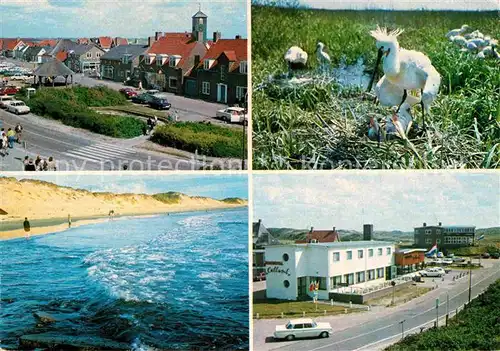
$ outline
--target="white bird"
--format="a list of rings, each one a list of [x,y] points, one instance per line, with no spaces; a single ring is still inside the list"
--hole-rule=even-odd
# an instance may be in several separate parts
[[[390,82],[385,75],[378,81],[374,89],[375,94],[379,103],[383,106],[387,106],[391,107],[395,106],[402,105],[403,98],[405,91],[403,88]],[[420,102],[420,98],[410,95],[408,95],[404,102],[412,106]]]
[[[489,45],[491,46],[487,46],[482,49],[481,52],[484,57],[481,57],[477,56],[480,58],[484,58],[487,56],[489,56],[497,58],[497,59],[500,58],[500,54],[495,50],[495,46],[493,45]]]
[[[469,29],[469,26],[465,24],[463,25],[462,25],[460,29],[456,29],[452,30],[446,34],[447,39],[448,38],[451,38],[452,36],[456,36],[461,34],[465,32],[465,31]]]
[[[482,38],[480,39],[484,38],[484,35],[478,30],[473,31],[471,34],[473,39],[474,38]]]
[[[475,56],[480,59],[484,59],[485,57],[485,55],[483,51],[480,52]]]
[[[308,56],[307,52],[306,52],[299,47],[297,46],[292,46],[286,53],[284,57],[284,58],[287,63],[290,70],[301,69],[305,68],[307,62]]]
[[[328,67],[331,63],[331,60],[329,55],[325,52],[323,50],[325,46],[322,42],[318,42],[316,51],[317,59],[320,65],[320,66],[323,70]]]
[[[467,46],[470,43],[472,43],[476,45],[478,47],[483,47],[487,45],[486,41],[480,38],[474,38],[476,39],[471,39],[467,41]]]
[[[467,40],[462,36],[458,35],[450,38],[450,39],[452,42],[461,46],[466,46],[467,42]]]
[[[473,42],[469,41],[468,43],[467,41],[467,49],[471,51],[477,50],[478,48],[478,46]],[[465,51],[467,51],[466,49]]]
[[[425,113],[430,114],[430,106],[437,96],[441,81],[440,75],[432,65],[431,61],[427,56],[420,52],[400,48],[397,38],[403,31],[399,29],[388,33],[386,28],[377,27],[377,29],[369,33],[377,40],[376,45],[379,57],[384,56],[383,68],[386,78],[393,84],[398,86],[404,90],[402,103],[406,100],[407,96],[406,91],[409,90],[419,89],[421,93],[421,98],[420,103],[422,107],[423,128],[425,129]],[[374,73],[378,70],[376,66]]]

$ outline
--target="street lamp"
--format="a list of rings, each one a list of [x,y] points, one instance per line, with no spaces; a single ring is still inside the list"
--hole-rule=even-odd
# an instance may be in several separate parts
[[[245,137],[246,131],[246,127],[248,123],[247,117],[248,115],[248,91],[245,95],[245,99],[244,103],[245,109],[245,117],[243,121],[243,127],[242,146],[242,156],[241,169],[244,170],[245,168],[245,155],[246,147],[245,143],[246,139]]]
[[[391,284],[393,288],[392,301],[392,303],[390,304],[394,305],[395,299],[395,286],[396,284],[394,280],[390,282],[392,283]]]
[[[471,299],[471,284],[472,280],[471,275],[472,277],[472,258],[470,258],[469,261],[469,282],[468,299],[468,303],[470,307]]]

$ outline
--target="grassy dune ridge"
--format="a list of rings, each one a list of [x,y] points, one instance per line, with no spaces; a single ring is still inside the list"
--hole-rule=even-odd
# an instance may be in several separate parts
[[[254,168],[259,169],[277,169],[304,168],[304,160],[309,168],[497,168],[500,164],[500,63],[493,59],[479,60],[470,54],[462,52],[445,38],[446,32],[467,23],[471,28],[500,39],[500,25],[497,12],[367,11],[338,11],[252,6],[253,143],[254,149]],[[421,51],[429,56],[442,78],[440,94],[431,109],[432,117],[427,119],[428,132],[422,137],[405,140],[397,139],[380,146],[366,138],[369,116],[380,118],[391,113],[389,109],[374,105],[371,101],[363,100],[361,90],[341,90],[334,81],[289,88],[268,84],[262,89],[256,88],[271,75],[276,75],[287,71],[283,56],[289,46],[298,45],[309,53],[308,70],[317,69],[315,50],[317,41],[325,43],[334,68],[340,63],[353,64],[360,58],[364,60],[368,74],[373,68],[376,57],[375,40],[367,33],[378,25],[390,28],[404,28],[404,33],[399,37],[400,47]],[[412,111],[417,123],[421,125],[421,113],[418,106]]]

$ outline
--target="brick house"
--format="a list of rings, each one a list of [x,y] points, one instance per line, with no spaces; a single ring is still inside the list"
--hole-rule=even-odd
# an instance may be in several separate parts
[[[139,58],[148,50],[148,46],[142,45],[120,45],[116,46],[106,53],[100,58],[101,64],[101,68],[100,72],[103,79],[107,79],[119,82],[123,82],[132,79],[139,64]]]
[[[192,71],[186,81],[186,90],[189,95],[196,95],[200,98],[210,101],[232,105],[237,103],[241,105],[244,101],[247,91],[248,84],[247,51],[247,40],[237,35],[235,39],[222,39],[214,40],[215,42]]]

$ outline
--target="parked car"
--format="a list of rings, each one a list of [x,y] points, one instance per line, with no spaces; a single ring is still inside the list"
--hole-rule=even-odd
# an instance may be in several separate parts
[[[160,98],[154,97],[152,101],[149,102],[149,106],[152,108],[159,110],[169,110],[171,107],[171,105],[166,98]]]
[[[229,107],[224,109],[216,111],[216,117],[221,119],[228,123],[242,123],[246,118],[245,109],[240,107]]]
[[[13,95],[18,94],[16,93],[20,90],[18,87],[12,86],[5,86],[7,87],[0,88],[0,95]]]
[[[483,253],[482,256],[482,258],[486,258],[486,259],[490,258],[490,254],[488,253]]]
[[[445,265],[449,264],[452,264],[454,262],[453,259],[449,258],[446,258],[442,259],[442,264],[447,264]]]
[[[461,257],[455,257],[452,259],[454,263],[458,262],[465,262],[465,259]]]
[[[320,337],[324,338],[328,337],[332,332],[332,328],[330,323],[324,322],[316,322],[312,319],[308,318],[303,318],[299,319],[290,320],[286,325],[280,325],[276,326],[274,334],[274,339],[284,339],[289,341],[293,340],[297,338]]]
[[[160,93],[160,91],[156,89],[149,89],[151,90],[147,90],[146,93],[152,95],[154,95]]]
[[[444,276],[446,272],[440,267],[431,267],[433,268],[429,268],[420,272],[421,275],[425,277],[440,277]]]
[[[493,253],[490,255],[492,259],[498,259],[500,258],[500,254],[498,253]]]
[[[131,100],[132,102],[140,104],[149,104],[154,98],[155,97],[148,93],[142,93],[144,94],[137,95],[132,97]]]
[[[119,92],[126,96],[127,99],[129,99],[133,97],[138,95],[138,93],[135,89],[128,87],[127,87],[119,90]]]
[[[5,109],[6,109],[8,104],[13,101],[14,101],[14,97],[9,95],[3,95],[5,96],[0,96],[0,108]]]
[[[26,114],[30,112],[30,108],[28,106],[27,107],[23,101],[15,100],[13,101],[7,105],[7,111],[14,113],[17,115],[22,114]]]

